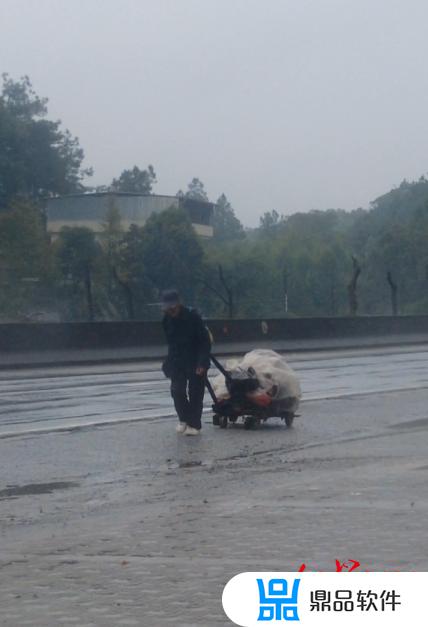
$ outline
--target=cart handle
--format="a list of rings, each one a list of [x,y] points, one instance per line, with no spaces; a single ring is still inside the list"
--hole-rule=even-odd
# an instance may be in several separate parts
[[[222,374],[223,374],[227,381],[231,381],[231,376],[230,374],[222,365],[217,359],[214,355],[210,354],[210,358],[213,363],[221,373]]]
[[[215,404],[219,403],[218,402],[218,400],[216,396],[212,386],[207,376],[205,379],[205,384],[214,403]]]

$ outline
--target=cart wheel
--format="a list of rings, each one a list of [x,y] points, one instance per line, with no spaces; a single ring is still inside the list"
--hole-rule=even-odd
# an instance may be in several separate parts
[[[220,418],[218,414],[213,414],[212,421],[214,426],[219,426],[220,422],[219,418]]]
[[[287,426],[288,427],[290,428],[292,426],[294,419],[294,414],[292,413],[288,413],[284,415],[284,419]]]
[[[254,417],[250,416],[246,416],[244,419],[244,427],[247,431],[248,430],[252,429],[255,425],[255,421]]]
[[[218,418],[219,422],[219,426],[224,429],[227,428],[228,424],[228,417],[226,416],[219,416]]]

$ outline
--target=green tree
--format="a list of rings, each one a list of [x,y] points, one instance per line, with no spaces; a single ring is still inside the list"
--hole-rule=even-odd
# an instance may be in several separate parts
[[[39,277],[47,270],[48,241],[44,228],[43,221],[39,211],[29,202],[16,200],[11,203],[11,209],[0,214],[0,252],[10,270],[11,277],[18,280],[24,277]]]
[[[264,213],[262,217],[260,217],[260,229],[266,232],[270,232],[276,227],[280,225],[284,220],[284,216],[279,214],[276,210],[272,210],[272,211]]]
[[[200,290],[197,300],[203,304],[202,308],[206,314],[211,316],[244,317],[251,317],[277,315],[283,312],[283,300],[280,288],[280,269],[274,262],[271,250],[267,250],[263,242],[250,243],[245,239],[225,242],[217,246],[206,246],[206,257],[202,276],[199,282]]]
[[[143,228],[132,223],[126,233],[122,230],[120,214],[112,199],[109,207],[101,236],[101,246],[103,250],[102,264],[103,268],[103,280],[107,285],[107,294],[109,303],[115,312],[115,316],[124,316],[130,320],[140,317],[151,317],[152,312],[148,308],[147,301],[152,298],[153,293],[144,269],[143,248]]]
[[[118,192],[135,193],[146,195],[151,194],[153,185],[156,183],[156,175],[153,166],[149,165],[146,170],[142,170],[136,166],[130,169],[124,170],[118,178],[113,180],[110,186],[110,190]]]
[[[388,272],[396,287],[395,296],[400,313],[423,313],[428,311],[426,268],[428,261],[427,243],[428,233],[428,181],[422,176],[417,182],[403,181],[398,187],[379,197],[372,203],[369,211],[358,210],[346,236],[351,253],[359,257],[364,266],[364,270],[359,287],[361,308],[366,314],[386,314],[391,312],[391,284],[388,280]]]
[[[0,209],[5,209],[14,197],[22,196],[36,200],[55,194],[65,194],[81,190],[83,177],[90,174],[90,170],[81,169],[84,154],[77,139],[73,137],[68,130],[62,130],[60,121],[52,121],[45,119],[47,114],[47,99],[37,96],[28,77],[24,77],[15,82],[7,74],[3,74],[3,83],[0,98]]]
[[[154,297],[154,290],[146,271],[144,254],[145,250],[144,227],[140,227],[132,223],[125,234],[121,243],[119,260],[116,278],[121,285],[127,305],[127,312],[128,318],[152,318],[154,312],[149,303]]]
[[[100,288],[98,291],[98,300],[99,306],[104,310],[103,314],[113,318],[122,317],[122,304],[125,296],[127,316],[129,320],[134,318],[132,298],[130,301],[126,281],[121,274],[121,250],[124,234],[122,227],[120,211],[115,203],[115,196],[109,196],[108,201],[108,207],[99,238],[101,252],[99,268]],[[100,285],[105,286],[106,289],[102,289]]]
[[[71,283],[73,300],[77,301],[77,312],[79,312],[79,302],[81,299],[81,289],[83,287],[87,309],[87,316],[91,322],[95,317],[95,311],[93,295],[93,274],[100,255],[100,248],[97,242],[93,231],[84,227],[63,227],[60,232],[57,244],[57,254],[62,274],[65,280]]]
[[[173,287],[178,289],[188,302],[193,302],[195,293],[194,286],[195,278],[201,270],[203,259],[203,249],[195,233],[189,218],[183,210],[172,208],[161,213],[153,214],[148,220],[143,228],[142,237],[142,263],[146,274],[154,289],[161,290]]]
[[[213,221],[213,225],[214,237],[216,241],[223,241],[241,239],[245,237],[245,231],[239,219],[237,218],[233,209],[224,192],[218,199],[214,208]]]
[[[0,314],[13,317],[28,310],[37,303],[41,296],[40,292],[52,277],[52,266],[48,239],[46,235],[42,218],[36,207],[27,201],[16,200],[11,202],[10,209],[0,214],[0,281],[2,285],[0,292]]]
[[[186,193],[180,191],[176,194],[179,196],[183,196],[187,198],[208,202],[209,200],[208,196],[205,190],[203,182],[198,178],[193,178],[189,184]]]

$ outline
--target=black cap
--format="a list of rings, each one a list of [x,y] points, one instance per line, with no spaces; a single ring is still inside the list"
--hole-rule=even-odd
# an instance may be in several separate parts
[[[161,305],[164,310],[177,305],[180,303],[180,298],[179,294],[177,290],[172,289],[170,290],[165,290],[162,294],[162,301]]]

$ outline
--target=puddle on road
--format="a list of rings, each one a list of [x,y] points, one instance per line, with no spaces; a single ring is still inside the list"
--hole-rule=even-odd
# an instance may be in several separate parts
[[[426,470],[424,471],[428,470],[428,465],[424,465],[426,466],[422,466],[414,468],[414,470]]]
[[[416,428],[428,428],[428,418],[422,418],[420,419],[413,420],[411,421],[407,421],[390,425],[389,428],[409,428],[407,429]]]
[[[202,466],[203,462],[202,461],[198,461],[194,460],[196,461],[186,461],[178,462],[178,467],[181,468],[190,468],[195,467]]]
[[[200,468],[208,469],[212,467],[212,460],[199,460],[167,460],[166,464],[163,466],[163,470],[172,471],[181,469],[185,469]]]
[[[75,482],[53,482],[49,483],[26,484],[21,486],[13,485],[15,486],[8,486],[7,488],[0,490],[0,499],[17,498],[21,496],[45,494],[50,494],[55,490],[62,490],[80,486],[80,484]]]

